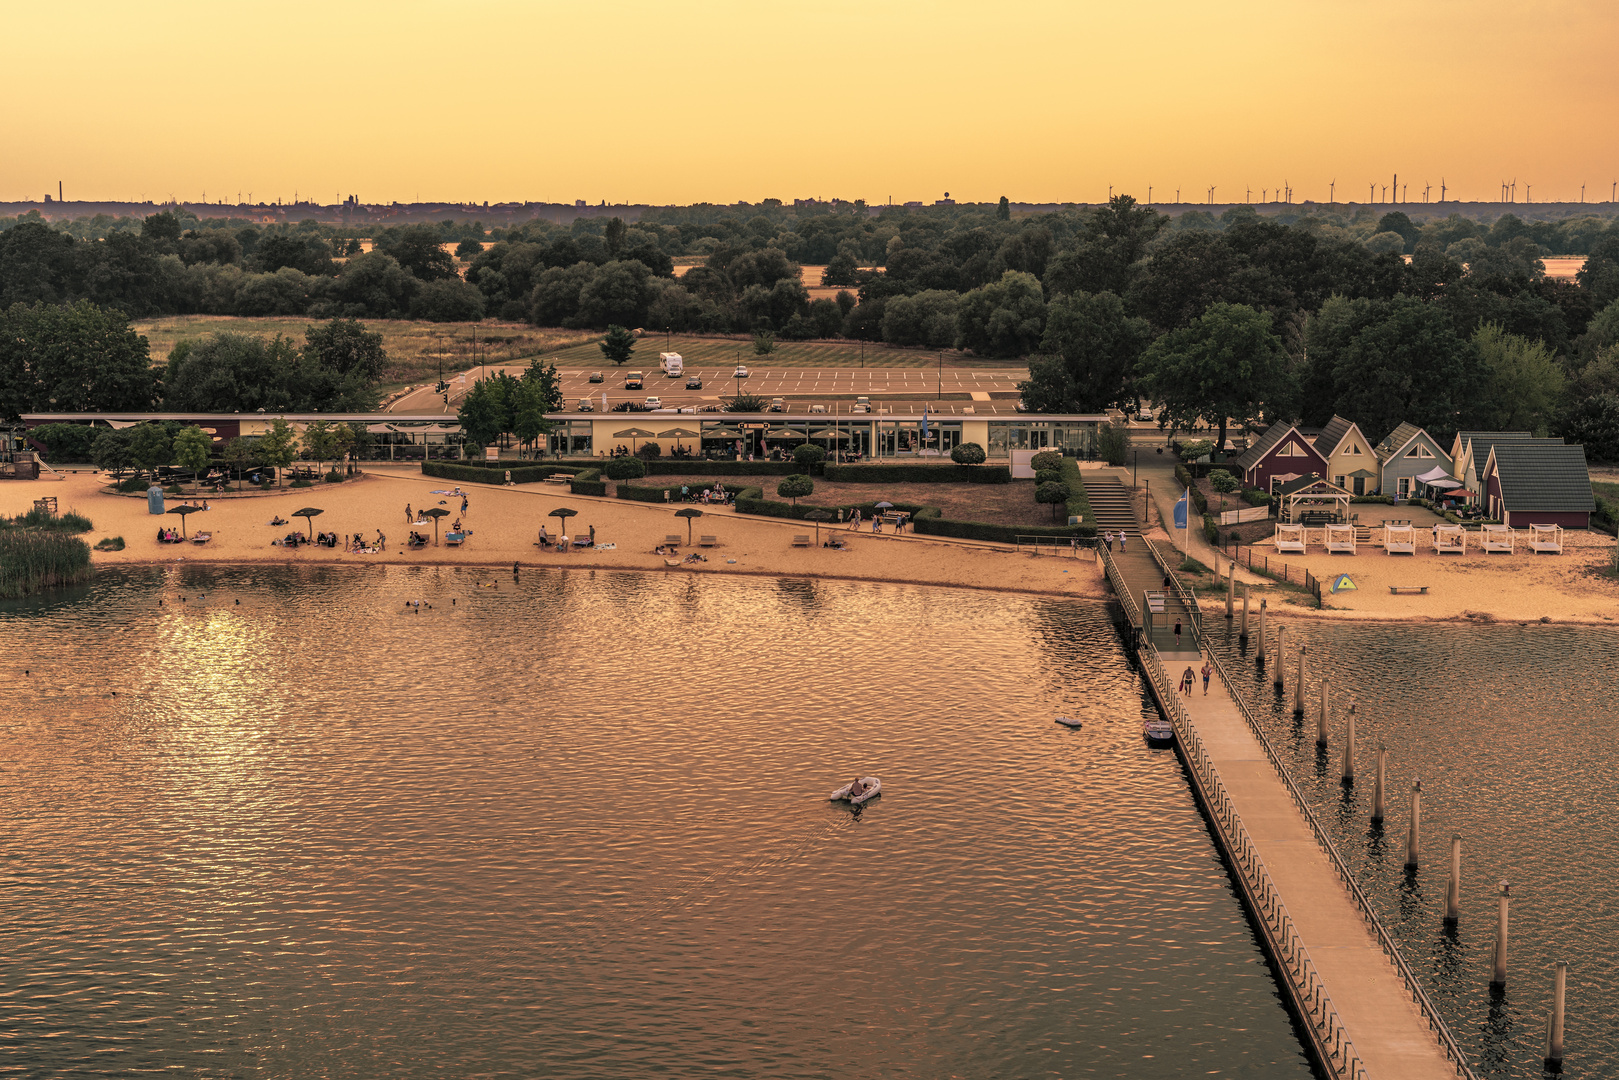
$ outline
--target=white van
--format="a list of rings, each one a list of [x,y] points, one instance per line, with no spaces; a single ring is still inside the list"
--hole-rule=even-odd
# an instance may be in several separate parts
[[[667,377],[672,378],[680,377],[683,373],[683,358],[679,353],[660,353],[660,364]]]
[[[856,413],[871,413],[871,408],[870,398],[867,396],[858,396],[854,405],[852,411]]]

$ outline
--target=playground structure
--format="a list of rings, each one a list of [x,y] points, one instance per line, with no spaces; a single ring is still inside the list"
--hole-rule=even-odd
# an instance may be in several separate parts
[[[1563,553],[1563,531],[1560,525],[1543,525],[1531,523],[1528,543],[1532,553]]]
[[[1436,554],[1465,554],[1466,543],[1465,532],[1461,527],[1452,525],[1441,525],[1435,527],[1433,531],[1433,549]]]
[[[1355,529],[1352,525],[1340,524],[1329,524],[1324,527],[1324,539],[1326,551],[1330,554],[1348,554],[1352,555],[1356,553],[1356,542]]]
[[[1415,555],[1416,551],[1414,526],[1408,525],[1385,525],[1384,530],[1384,547],[1387,554],[1406,554]]]
[[[1307,543],[1304,526],[1278,524],[1275,529],[1274,545],[1277,553],[1288,553],[1307,554]]]

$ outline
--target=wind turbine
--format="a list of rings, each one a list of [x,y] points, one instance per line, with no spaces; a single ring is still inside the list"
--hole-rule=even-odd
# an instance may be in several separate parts
[[[1376,199],[1376,183],[1374,181],[1369,184],[1369,203],[1375,203]]]
[[[1268,202],[1268,195],[1269,189],[1265,187],[1262,191],[1262,202]]]
[[[1329,206],[1334,205],[1335,189],[1335,177],[1329,184]]]
[[[1251,203],[1251,187],[1247,187],[1245,190],[1245,203]]]
[[[1445,179],[1442,175],[1441,194],[1440,202],[1443,203],[1445,199],[1446,190]]]

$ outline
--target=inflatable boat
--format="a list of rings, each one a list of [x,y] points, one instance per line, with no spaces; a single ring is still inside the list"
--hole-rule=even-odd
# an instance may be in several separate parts
[[[1080,719],[1064,716],[1059,716],[1055,718],[1055,723],[1071,728],[1076,729],[1082,727],[1082,722]]]
[[[1143,721],[1143,735],[1149,745],[1161,746],[1172,744],[1175,738],[1174,729],[1168,721],[1157,716]]]
[[[850,792],[853,785],[847,784],[831,793],[829,801],[848,801],[851,805],[858,806],[880,794],[881,786],[880,779],[874,776],[868,776],[860,779],[865,788],[861,795],[851,797]]]

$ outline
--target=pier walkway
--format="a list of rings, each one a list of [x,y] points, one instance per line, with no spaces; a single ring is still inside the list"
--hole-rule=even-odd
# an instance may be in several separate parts
[[[1231,691],[1229,675],[1214,652],[1202,650],[1198,603],[1171,581],[1187,629],[1180,649],[1160,632],[1149,642],[1142,636],[1139,654],[1144,675],[1173,725],[1188,770],[1288,994],[1321,1062],[1332,1075],[1357,1080],[1473,1080],[1461,1051],[1399,953],[1244,702]],[[1103,547],[1097,552],[1129,620],[1141,628],[1140,598],[1145,590],[1160,590],[1166,570],[1163,558],[1149,540],[1132,538],[1130,558],[1117,561]],[[1177,684],[1188,665],[1198,675],[1190,698],[1178,692]],[[1206,659],[1217,671],[1205,695],[1199,673]]]

